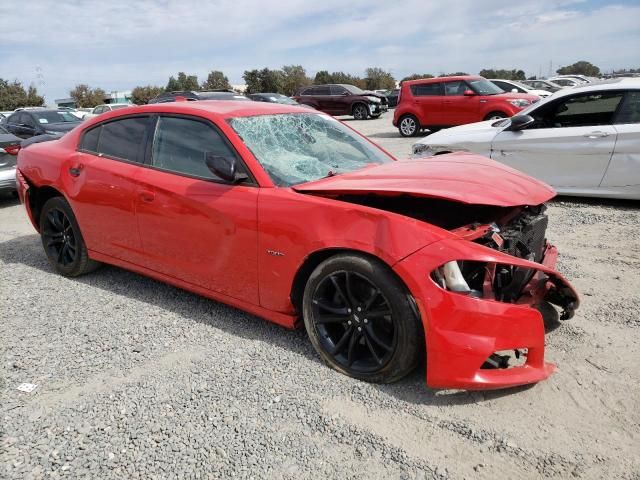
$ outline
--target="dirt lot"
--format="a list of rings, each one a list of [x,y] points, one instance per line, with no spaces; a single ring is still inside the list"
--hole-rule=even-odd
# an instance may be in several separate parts
[[[558,364],[558,371],[548,380],[532,387],[485,393],[428,390],[424,385],[424,369],[395,385],[378,386],[352,380],[322,366],[302,331],[288,331],[236,310],[110,266],[74,281],[54,274],[20,205],[9,199],[0,200],[0,346],[2,353],[0,388],[1,432],[0,477],[5,478],[279,478],[565,478],[640,478],[640,203],[564,199],[551,202],[549,239],[561,250],[560,269],[582,293],[582,306],[574,318],[547,335],[547,358]],[[412,140],[399,138],[388,113],[382,119],[349,123],[397,155],[408,155]],[[19,393],[15,388],[24,381],[39,385],[32,394]]]

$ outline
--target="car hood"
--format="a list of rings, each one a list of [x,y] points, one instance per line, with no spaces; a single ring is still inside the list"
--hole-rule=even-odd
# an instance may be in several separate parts
[[[56,123],[40,124],[46,131],[59,132],[67,132],[71,130],[83,122],[79,121],[77,122],[66,122]]]
[[[430,158],[405,160],[367,167],[351,172],[295,186],[294,190],[303,193],[311,193],[331,195],[348,194],[398,195],[436,198],[470,204],[502,206],[538,205],[547,201],[555,196],[555,191],[548,185],[502,164],[475,154],[458,152]]]
[[[501,120],[491,120],[479,122],[443,129],[429,135],[419,140],[416,144],[435,145],[449,145],[451,140],[454,144],[466,140],[470,137],[475,141],[483,141],[490,143],[496,135],[504,129],[504,125],[505,119]]]

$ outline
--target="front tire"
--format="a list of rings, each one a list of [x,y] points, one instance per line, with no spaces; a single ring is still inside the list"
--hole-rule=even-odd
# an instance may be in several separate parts
[[[401,117],[398,123],[398,128],[401,136],[406,137],[410,137],[419,135],[420,130],[420,126],[418,120],[415,116],[411,115],[406,115]]]
[[[365,120],[368,118],[369,114],[369,110],[368,110],[367,106],[361,103],[358,103],[353,106],[352,113],[354,119],[359,120]]]
[[[41,238],[44,249],[50,263],[56,271],[64,276],[71,277],[79,276],[94,270],[101,264],[90,259],[81,232],[70,205],[63,197],[55,197],[50,199],[44,204],[40,218],[40,226]]]
[[[305,326],[312,344],[320,356],[328,366],[348,376],[373,383],[388,383],[396,381],[410,373],[420,360],[424,343],[421,325],[413,308],[406,288],[389,268],[377,259],[353,254],[340,254],[326,260],[317,267],[309,278],[303,295],[303,314]]]
[[[498,111],[493,111],[495,112],[491,112],[485,116],[484,120],[497,120],[509,117],[505,113]]]

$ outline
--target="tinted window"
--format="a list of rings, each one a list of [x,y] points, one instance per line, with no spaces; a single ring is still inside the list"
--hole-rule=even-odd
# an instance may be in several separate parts
[[[320,86],[314,88],[314,92],[313,95],[329,95],[331,94],[330,87],[328,86]]]
[[[435,82],[433,83],[429,83],[413,85],[410,86],[411,91],[414,96],[439,96],[444,95],[442,87],[442,83]]]
[[[571,127],[605,125],[612,123],[613,116],[623,96],[623,92],[599,92],[572,96],[561,101],[551,103],[529,113],[537,120],[533,128]]]
[[[84,133],[81,143],[80,148],[82,150],[93,152],[97,152],[99,136],[100,136],[101,126],[99,126]]]
[[[98,152],[110,156],[134,162],[139,161],[140,156],[139,153],[142,148],[148,123],[148,117],[136,117],[134,118],[128,118],[103,124],[99,139]]]
[[[21,122],[19,121],[21,114],[19,113],[15,113],[11,115],[10,115],[7,120],[7,123],[14,124],[18,125]]]
[[[344,87],[340,86],[332,86],[330,87],[331,93],[331,95],[341,95],[348,91]]]
[[[314,95],[315,89],[315,88],[311,87],[313,88],[308,88],[304,90],[301,94],[302,95]]]
[[[153,145],[152,162],[154,166],[175,172],[205,178],[218,179],[206,166],[205,160],[208,153],[229,157],[236,155],[225,142],[221,135],[211,126],[203,122],[183,118],[161,117],[158,122]]]
[[[624,102],[616,118],[615,124],[631,124],[640,123],[640,91],[629,91],[626,95]]]

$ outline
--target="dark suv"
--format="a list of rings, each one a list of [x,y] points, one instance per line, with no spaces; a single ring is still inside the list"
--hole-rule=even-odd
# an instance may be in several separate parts
[[[175,102],[177,97],[182,97],[188,101],[205,100],[231,100],[238,101],[250,100],[245,96],[230,90],[209,90],[207,91],[177,91],[165,92],[160,94],[148,102],[149,104],[160,103]]]
[[[355,86],[346,84],[332,84],[328,85],[316,85],[302,88],[293,98],[301,104],[310,106],[323,112],[333,115],[351,115],[358,120],[364,120],[368,118],[379,118],[388,108],[388,103],[385,96],[374,92],[364,91]]]

